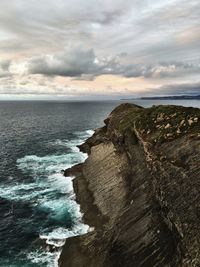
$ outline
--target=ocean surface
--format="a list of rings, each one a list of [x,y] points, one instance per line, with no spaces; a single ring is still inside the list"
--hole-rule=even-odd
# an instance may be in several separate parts
[[[88,156],[80,152],[76,146],[92,135],[94,129],[103,125],[103,121],[115,106],[126,101],[86,102],[78,102],[10,101],[0,101],[0,267],[56,267],[59,255],[66,238],[72,236],[82,234],[88,231],[89,227],[81,221],[81,215],[79,206],[75,201],[71,178],[64,177],[61,171],[85,160]],[[169,101],[165,100],[138,100],[136,101],[129,101],[146,107],[155,104],[175,104],[200,107],[200,100]],[[54,245],[53,251],[48,245]]]

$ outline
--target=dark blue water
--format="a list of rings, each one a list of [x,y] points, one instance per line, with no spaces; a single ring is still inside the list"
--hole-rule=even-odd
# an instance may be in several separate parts
[[[92,129],[99,127],[103,124],[104,119],[119,102],[111,102],[0,102],[0,267],[41,267],[45,266],[52,267],[57,265],[57,258],[59,255],[59,249],[54,252],[47,251],[47,247],[43,248],[38,241],[40,239],[59,248],[64,244],[65,238],[75,235],[87,232],[88,226],[81,223],[81,214],[78,206],[75,202],[71,179],[63,177],[61,170],[69,167],[77,163],[84,161],[87,156],[79,152],[76,146],[82,142],[92,134]],[[137,104],[141,104],[145,106],[150,106],[158,101],[137,101]],[[198,106],[200,102],[179,102],[178,104]]]
[[[0,102],[0,221],[0,266],[4,267],[17,266],[23,267],[48,266],[54,266],[55,255],[39,248],[34,241],[39,237],[46,239],[48,243],[59,246],[63,244],[63,239],[69,236],[82,233],[87,230],[87,226],[81,225],[79,207],[75,204],[71,180],[64,177],[60,171],[84,160],[87,157],[76,149],[76,145],[84,141],[91,133],[90,129],[93,129],[102,125],[103,120],[117,103],[79,102],[70,103],[42,102]]]

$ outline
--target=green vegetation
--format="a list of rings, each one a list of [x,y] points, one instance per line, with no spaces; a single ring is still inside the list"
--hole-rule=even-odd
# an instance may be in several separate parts
[[[193,134],[195,136],[200,137],[200,109],[188,107],[189,108],[179,106],[167,105],[161,105],[157,106],[154,106],[150,108],[143,109],[133,108],[128,111],[122,118],[119,122],[118,129],[122,135],[127,129],[131,129],[135,126],[139,131],[141,135],[149,141],[154,143],[159,142],[169,141],[174,139],[187,133]]]

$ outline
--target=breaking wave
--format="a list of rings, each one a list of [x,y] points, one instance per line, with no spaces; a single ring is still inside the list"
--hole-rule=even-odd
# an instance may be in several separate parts
[[[38,249],[27,253],[27,258],[33,263],[39,266],[46,266],[50,267],[54,266],[58,266],[58,259],[61,252],[61,249],[65,242],[66,238],[78,235],[83,234],[89,231],[89,227],[82,222],[82,216],[79,205],[76,203],[73,189],[72,178],[63,176],[62,170],[69,168],[78,163],[85,161],[87,155],[79,151],[76,146],[82,143],[87,138],[93,134],[93,131],[88,130],[88,131],[74,133],[74,138],[70,140],[55,140],[48,143],[49,146],[61,146],[66,148],[66,152],[61,154],[52,154],[40,157],[36,155],[28,155],[17,160],[17,167],[27,178],[21,183],[14,182],[13,179],[9,179],[9,184],[0,186],[0,193],[1,197],[10,201],[20,201],[28,203],[33,209],[35,214],[43,214],[45,218],[41,224],[37,222],[37,229],[40,239],[45,240],[47,246],[49,245],[57,248],[55,252],[52,252]],[[28,223],[33,224],[34,217]]]

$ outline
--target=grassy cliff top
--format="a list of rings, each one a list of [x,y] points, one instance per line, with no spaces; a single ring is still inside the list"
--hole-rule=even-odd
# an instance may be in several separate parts
[[[200,138],[200,109],[196,108],[171,105],[165,105],[153,106],[150,108],[144,108],[131,104],[126,103],[117,107],[110,115],[108,119],[110,125],[116,129],[118,129],[120,133],[124,133],[128,130],[132,130],[135,126],[137,129],[144,138],[153,143],[169,141],[179,137],[183,135],[188,134],[195,137]]]

